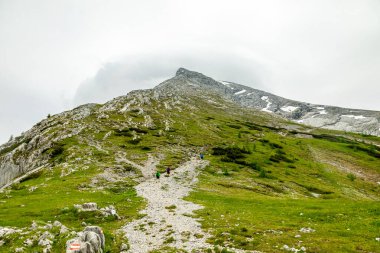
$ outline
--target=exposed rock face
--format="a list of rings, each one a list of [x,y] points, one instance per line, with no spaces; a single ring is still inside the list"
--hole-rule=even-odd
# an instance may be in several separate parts
[[[89,104],[78,107],[71,111],[64,112],[43,120],[26,132],[19,136],[0,146],[0,188],[7,184],[16,178],[26,174],[37,168],[50,165],[48,163],[50,155],[47,151],[54,146],[54,144],[61,140],[68,138],[81,132],[86,127],[81,124],[80,120],[90,115],[94,110],[96,106],[95,104]]]

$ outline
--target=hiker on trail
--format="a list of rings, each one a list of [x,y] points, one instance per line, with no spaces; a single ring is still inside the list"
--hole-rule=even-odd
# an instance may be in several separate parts
[[[160,177],[160,172],[158,170],[156,173],[156,178],[159,179]]]
[[[204,157],[203,152],[202,154],[201,152],[200,157],[203,161]]]
[[[167,167],[166,171],[168,176],[170,175],[170,171],[171,171],[170,167]]]

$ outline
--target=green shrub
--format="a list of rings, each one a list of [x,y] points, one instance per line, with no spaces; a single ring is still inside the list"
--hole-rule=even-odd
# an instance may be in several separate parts
[[[136,145],[141,142],[141,139],[137,138],[138,139],[133,139],[128,141],[128,143],[135,145]]]
[[[43,173],[43,171],[41,170],[38,171],[33,173],[20,180],[20,183],[27,181],[31,179],[35,179],[40,177]]]
[[[20,184],[19,182],[12,184],[11,187],[12,190],[21,190],[25,188],[25,186]]]
[[[259,175],[260,178],[269,178],[268,174],[267,176],[267,171],[265,169],[261,169]]]
[[[350,173],[348,175],[347,173],[347,178],[352,181],[355,181],[356,177],[354,174]]]
[[[256,162],[251,162],[253,163],[248,164],[248,168],[249,167],[254,170],[259,171],[263,170],[262,169],[260,165]]]
[[[273,162],[279,163],[280,161],[289,162],[287,163],[291,163],[294,161],[290,159],[285,156],[285,152],[279,149],[277,149],[275,154],[270,156],[269,160]]]
[[[134,127],[129,128],[130,131],[135,131],[137,133],[141,133],[145,134],[149,132],[145,129],[138,128]]]
[[[242,126],[231,124],[227,124],[228,127],[236,129],[240,129],[241,127]]]
[[[41,152],[43,153],[47,153],[51,159],[53,159],[57,157],[62,154],[63,154],[64,150],[64,144],[60,143],[53,143],[51,147],[50,148],[43,151]]]
[[[126,129],[119,130],[115,130],[115,135],[117,136],[121,136],[132,137],[133,135],[130,130],[131,129],[126,128]]]
[[[280,149],[284,148],[280,145],[276,143],[271,142],[269,143],[270,147],[271,147],[275,149],[276,147],[276,149]]]
[[[223,171],[223,175],[227,176],[231,175],[230,174],[227,169],[224,169]]]

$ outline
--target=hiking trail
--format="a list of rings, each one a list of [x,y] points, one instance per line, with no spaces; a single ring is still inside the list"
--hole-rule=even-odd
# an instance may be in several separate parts
[[[193,211],[201,209],[201,206],[182,199],[189,194],[192,185],[197,182],[198,170],[206,166],[209,162],[194,158],[172,171],[168,178],[163,173],[160,179],[154,178],[156,162],[150,158],[142,170],[144,177],[148,179],[136,186],[137,194],[147,200],[147,207],[141,213],[147,215],[126,225],[122,229],[128,239],[130,246],[129,252],[138,253],[146,253],[152,250],[167,246],[188,251],[210,248],[212,246],[205,242],[210,235],[202,231],[200,223],[195,218],[191,217]]]

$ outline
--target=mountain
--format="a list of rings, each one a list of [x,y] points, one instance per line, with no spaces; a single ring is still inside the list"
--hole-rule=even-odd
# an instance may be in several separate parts
[[[229,82],[220,82],[202,74],[181,68],[174,77],[149,90],[137,90],[103,104],[89,104],[46,118],[29,130],[0,147],[0,252],[62,252],[68,239],[83,236],[83,226],[99,225],[105,233],[105,252],[306,252],[376,252],[379,244],[378,202],[380,198],[380,138],[375,136],[312,127],[294,122],[301,119],[310,122],[321,117],[338,117],[340,122],[327,127],[344,125],[345,119],[370,118],[378,119],[378,112],[345,109],[334,107],[311,105],[286,99],[261,91]],[[359,121],[351,126],[361,132],[376,134],[369,123]],[[157,171],[162,173],[160,180],[153,177]],[[167,167],[171,168],[170,175],[164,175]]]
[[[180,68],[176,74],[176,79],[184,78],[188,80],[192,83],[196,84],[203,88],[208,88],[228,99],[244,107],[253,108],[267,112],[277,114],[287,119],[300,123],[315,127],[319,127],[328,129],[346,131],[366,134],[380,136],[380,111],[374,111],[344,108],[322,105],[315,105],[308,103],[295,101],[280,97],[267,92],[255,89],[242,85],[227,81],[216,81],[199,73]]]

